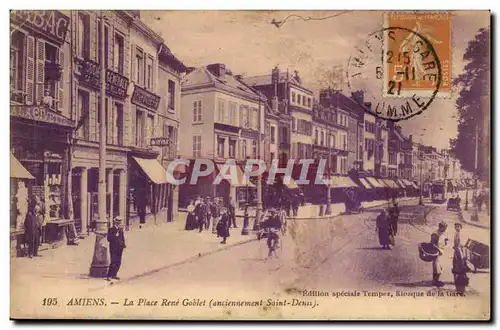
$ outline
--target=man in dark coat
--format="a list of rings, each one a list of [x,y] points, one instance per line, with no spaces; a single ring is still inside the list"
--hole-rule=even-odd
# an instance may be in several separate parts
[[[206,205],[203,200],[199,195],[198,197],[198,204],[195,204],[195,214],[197,223],[196,223],[199,229],[199,232],[202,232],[205,226],[206,218]]]
[[[293,195],[292,198],[292,202],[293,216],[296,217],[297,217],[298,213],[298,211],[300,203],[300,199],[299,195]]]
[[[219,200],[216,198],[215,198],[212,204],[212,208],[211,213],[213,218],[212,231],[213,234],[217,234],[217,227],[220,217],[220,209]]]
[[[212,204],[211,200],[209,196],[208,195],[205,199],[206,220],[205,225],[205,229],[208,230],[209,230],[210,226],[210,223],[212,215]]]
[[[107,280],[115,279],[119,280],[119,277],[116,277],[121,265],[123,249],[126,247],[124,235],[123,230],[121,227],[121,223],[122,221],[120,217],[116,217],[113,221],[113,226],[108,230],[107,239],[109,243],[110,255],[111,260],[107,276]]]
[[[238,228],[236,224],[236,216],[235,211],[236,213],[236,208],[231,196],[229,196],[228,200],[227,205],[229,220],[229,228],[234,227],[234,228]]]
[[[400,213],[400,210],[397,202],[394,199],[393,204],[393,205],[389,211],[389,215],[390,227],[391,231],[394,236],[397,234],[398,226],[398,221]]]
[[[40,232],[41,228],[37,220],[37,216],[35,213],[35,203],[30,203],[28,213],[27,213],[24,226],[25,226],[25,240],[28,247],[28,255],[31,259],[34,256],[38,256],[38,249],[40,242]]]

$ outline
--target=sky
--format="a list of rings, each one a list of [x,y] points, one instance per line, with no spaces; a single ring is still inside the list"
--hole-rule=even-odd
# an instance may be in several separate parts
[[[325,72],[335,66],[347,69],[348,57],[355,51],[355,47],[366,40],[369,34],[382,28],[384,12],[380,11],[225,11],[141,11],[141,18],[154,30],[161,35],[172,52],[188,66],[198,67],[213,63],[223,63],[235,74],[242,74],[246,76],[269,74],[276,65],[282,70],[298,71],[305,86],[317,93],[321,88],[325,87]],[[435,99],[430,107],[419,116],[400,122],[405,135],[413,135],[415,141],[440,148],[449,148],[449,139],[457,135],[457,114],[455,103],[459,90],[454,89],[448,98]],[[469,41],[473,39],[479,29],[489,27],[489,13],[476,11],[457,11],[452,20],[452,79],[461,73],[464,66],[463,55]],[[272,20],[281,21],[288,17],[287,21],[279,28],[272,24]],[[302,19],[292,15],[300,15]]]

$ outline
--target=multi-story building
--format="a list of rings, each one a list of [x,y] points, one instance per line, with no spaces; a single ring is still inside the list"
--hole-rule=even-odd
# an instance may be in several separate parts
[[[375,175],[376,153],[378,147],[377,144],[377,133],[378,129],[376,123],[376,117],[368,112],[364,112],[364,149],[365,151],[363,157],[364,171],[372,175]]]
[[[213,64],[190,71],[184,78],[182,84],[182,98],[181,129],[184,138],[180,140],[180,154],[185,158],[190,159],[203,158],[212,160],[218,168],[228,159],[233,159],[237,162],[241,162],[249,158],[257,159],[261,155],[263,150],[259,150],[259,139],[264,130],[264,118],[266,99],[226,69],[225,64]],[[213,185],[208,180],[196,186],[185,185],[181,186],[181,203],[184,203],[195,194],[226,197],[232,196],[234,200],[242,200],[243,196],[237,191],[238,183],[224,180],[219,185]],[[237,167],[238,175],[242,176],[240,167]]]
[[[280,72],[279,68],[274,68],[271,74],[244,78],[244,82],[263,93],[269,101],[271,108],[275,114],[279,114],[278,129],[278,139],[279,153],[278,158],[281,164],[285,165],[289,158],[298,159],[303,159],[312,158],[312,118],[313,96],[311,91],[304,87],[297,73],[293,76],[286,72]]]
[[[105,107],[106,137],[106,161],[107,211],[108,219],[115,215],[125,216],[126,210],[128,174],[127,147],[131,141],[130,101],[128,95],[130,68],[130,25],[134,18],[134,13],[123,11],[72,11],[72,52],[68,57],[72,70],[70,78],[72,87],[70,100],[72,117],[77,121],[77,125],[73,142],[73,152],[71,161],[72,177],[72,194],[76,227],[85,235],[98,217],[97,203],[99,155],[100,117],[99,113],[101,105],[100,91],[101,85],[101,65],[105,65],[106,97]],[[104,17],[104,40],[101,40],[100,20]],[[104,52],[104,64],[101,63],[101,52]]]
[[[380,118],[376,118],[376,143],[375,168],[375,176],[384,178],[388,176],[388,161],[389,157],[388,150],[389,136],[387,124],[387,121]]]
[[[71,154],[70,142],[75,125],[68,96],[71,92],[70,84],[71,70],[71,38],[72,32],[70,11],[11,11],[10,36],[10,94],[11,190],[11,237],[13,242],[22,237],[24,230],[24,218],[27,213],[28,196],[37,196],[45,208],[44,243],[56,241],[72,217],[68,192],[71,188],[69,161]]]
[[[362,126],[360,126],[360,121],[363,116],[364,110],[352,99],[346,96],[340,92],[327,89],[320,92],[320,98],[319,103],[325,108],[333,108],[332,114],[333,118],[329,125],[332,131],[332,146],[335,146],[336,151],[332,160],[336,162],[337,173],[346,173],[351,170],[361,170],[363,167],[363,147],[361,142],[363,137]]]
[[[162,147],[160,152],[162,165],[167,169],[172,160],[177,158],[179,147],[179,133],[181,113],[181,83],[182,75],[186,70],[184,64],[178,59],[174,55],[166,45],[161,44],[158,55],[158,75],[159,93],[161,96],[158,113],[159,125],[162,137],[158,139]],[[178,210],[179,192],[178,186],[172,185],[167,185],[166,196],[167,221],[176,219]],[[177,172],[185,173],[186,169],[182,166]]]

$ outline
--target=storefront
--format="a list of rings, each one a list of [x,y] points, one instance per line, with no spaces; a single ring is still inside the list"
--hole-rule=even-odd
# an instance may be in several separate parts
[[[29,196],[28,192],[34,178],[15,157],[11,152],[10,157],[10,225],[11,247],[11,256],[23,256],[23,250],[22,246],[24,243],[24,223],[28,210]]]
[[[45,217],[42,232],[42,244],[58,245],[64,242],[65,234],[65,227],[69,226],[72,222],[68,212],[67,190],[68,186],[68,158],[70,145],[68,144],[74,125],[72,121],[58,113],[41,106],[11,105],[11,149],[13,156],[19,163],[33,178],[28,183],[19,181],[11,184],[11,189],[14,188],[14,194],[23,199],[26,193],[31,198],[38,197],[45,211]],[[19,214],[15,224],[11,222],[11,228],[21,229]],[[16,205],[17,211],[25,214],[24,208],[20,209]]]
[[[76,112],[80,115],[79,121],[81,125],[76,128],[77,133],[73,143],[73,150],[71,160],[72,175],[71,179],[72,209],[77,231],[83,236],[94,230],[98,216],[99,145],[100,125],[100,87],[101,77],[98,63],[88,59],[82,60],[75,57],[75,77],[78,82],[78,99]],[[125,129],[127,122],[125,111],[126,107],[127,89],[129,85],[128,78],[110,69],[106,69],[105,79],[106,85],[105,113],[106,131],[106,219],[110,225],[113,218],[118,215],[124,217],[126,213],[127,169],[127,152],[125,134]]]

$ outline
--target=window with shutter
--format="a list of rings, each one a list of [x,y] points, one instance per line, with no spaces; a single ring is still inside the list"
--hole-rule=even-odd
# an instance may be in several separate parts
[[[26,53],[27,57],[26,64],[26,103],[29,105],[33,104],[35,99],[35,39],[31,36],[27,36],[26,41],[26,47],[27,51]]]
[[[38,39],[36,41],[36,79],[35,77],[36,103],[41,105],[43,98],[44,94],[45,76],[45,41]]]

